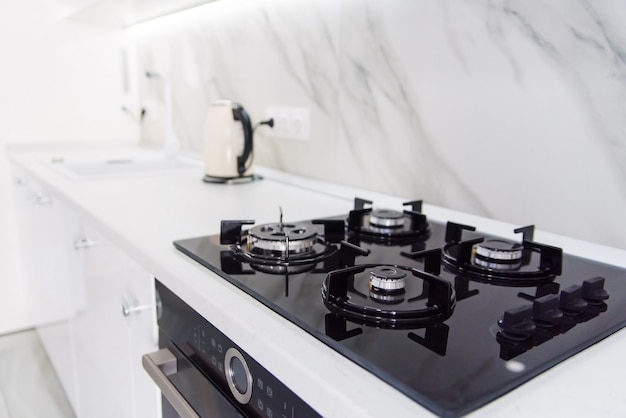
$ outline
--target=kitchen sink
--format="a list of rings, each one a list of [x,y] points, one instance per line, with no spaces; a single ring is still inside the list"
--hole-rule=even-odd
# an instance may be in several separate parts
[[[202,166],[200,161],[177,155],[166,155],[161,152],[156,155],[144,155],[100,157],[55,158],[47,159],[46,162],[66,176],[73,179],[89,179],[124,176],[161,174],[189,170],[196,170]]]

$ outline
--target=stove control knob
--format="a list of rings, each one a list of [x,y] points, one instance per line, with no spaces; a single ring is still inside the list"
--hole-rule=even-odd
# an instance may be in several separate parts
[[[587,301],[590,304],[595,305],[599,305],[609,298],[609,293],[604,289],[605,277],[595,277],[583,281],[582,289],[583,299]]]
[[[588,304],[583,298],[583,289],[581,285],[573,285],[561,290],[559,300],[559,306],[562,311],[567,314],[578,314],[582,312],[587,308]]]
[[[239,403],[246,404],[250,401],[252,394],[252,389],[253,379],[248,366],[247,362],[241,352],[235,348],[231,347],[226,351],[225,358],[225,373],[227,382],[232,394]]]
[[[533,301],[533,311],[532,316],[536,323],[541,326],[553,326],[557,324],[563,316],[563,314],[559,308],[559,299],[558,295],[551,294],[538,298]]]
[[[524,340],[530,337],[536,331],[536,326],[532,319],[533,305],[525,305],[512,309],[506,310],[502,318],[498,323],[504,337],[514,340]]]

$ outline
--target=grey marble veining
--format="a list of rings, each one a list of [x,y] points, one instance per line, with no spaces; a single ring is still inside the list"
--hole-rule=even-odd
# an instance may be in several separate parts
[[[223,0],[128,29],[135,45],[139,75],[148,70],[165,74],[172,81],[175,130],[184,148],[203,153],[206,112],[211,102],[225,97],[243,103],[255,122],[264,119],[267,106],[308,107],[311,111],[311,141],[273,139],[265,126],[255,132],[255,162],[308,176],[395,194],[523,225],[533,223],[542,229],[626,249],[626,223],[621,219],[626,211],[626,63],[626,4],[619,1],[560,0],[556,1],[490,0],[445,1],[383,0]],[[162,89],[154,80],[141,79],[141,97],[149,110],[143,124],[144,142],[160,142]]]

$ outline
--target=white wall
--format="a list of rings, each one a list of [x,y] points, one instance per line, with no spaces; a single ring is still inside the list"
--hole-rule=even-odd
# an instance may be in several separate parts
[[[54,2],[43,0],[28,0],[17,2],[1,2],[0,7],[0,48],[3,63],[0,69],[0,135],[3,141],[17,141],[113,139],[138,139],[137,123],[120,110],[123,103],[132,104],[128,97],[132,92],[125,93],[122,63],[122,51],[125,47],[124,32],[109,25],[58,19]]]
[[[133,80],[129,79],[125,90],[122,63],[122,50],[125,46],[124,32],[111,26],[58,19],[57,2],[46,0],[0,1],[0,309],[0,316],[10,313],[18,319],[21,303],[15,249],[14,214],[12,210],[12,185],[5,152],[5,145],[32,141],[101,140],[138,140],[138,123],[121,110],[123,104],[136,113],[134,97]],[[19,327],[19,320],[13,326]]]

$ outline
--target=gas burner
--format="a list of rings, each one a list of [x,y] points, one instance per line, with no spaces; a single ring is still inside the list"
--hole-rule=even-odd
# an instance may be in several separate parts
[[[370,270],[369,285],[370,290],[386,294],[403,292],[405,288],[407,273],[394,266],[386,266],[376,266]]]
[[[522,244],[501,239],[490,239],[474,245],[473,250],[473,261],[475,264],[488,269],[499,270],[518,270],[522,266],[523,252],[524,248]]]
[[[426,238],[429,233],[429,227],[426,216],[421,213],[422,201],[414,201],[405,203],[404,206],[410,206],[410,210],[401,211],[390,209],[383,209],[365,208],[365,205],[369,205],[373,202],[355,197],[355,207],[349,214],[347,221],[347,227],[349,234],[353,237],[357,237],[367,241],[373,241],[394,244],[398,242],[404,242],[418,238]]]
[[[232,221],[221,221],[220,244],[230,244],[231,257],[240,263],[248,263],[252,269],[271,274],[301,273],[312,269],[320,262],[328,259],[337,253],[337,246],[332,243],[337,242],[338,238],[343,236],[343,222],[339,220],[319,220],[289,224],[283,223],[281,210],[279,222],[254,226],[249,230],[242,233],[242,225],[255,224],[252,220]],[[323,225],[323,234],[316,225]]]
[[[533,286],[549,280],[553,280],[555,276],[560,275],[562,268],[562,249],[533,242],[534,226],[519,228],[514,231],[523,235],[522,243],[501,239],[486,239],[479,236],[469,240],[462,240],[463,231],[476,231],[475,227],[448,222],[446,228],[446,242],[443,252],[443,261],[445,265],[455,271],[468,274],[471,278],[503,285],[516,286]]]
[[[387,305],[395,305],[404,301],[405,297],[406,278],[407,273],[394,266],[385,265],[372,268],[369,272],[369,295],[371,299]]]
[[[388,209],[373,209],[370,214],[369,220],[370,224],[373,228],[377,227],[382,229],[386,229],[403,227],[405,223],[405,218],[404,213],[399,211]]]
[[[486,260],[495,260],[503,262],[521,262],[522,258],[523,248],[522,244],[500,239],[491,239],[475,245],[476,256]]]
[[[406,329],[423,327],[434,322],[442,322],[451,316],[456,301],[454,290],[449,282],[440,278],[435,273],[397,265],[362,264],[331,271],[325,278],[321,291],[324,304],[333,313],[352,322],[382,328],[399,328]],[[424,251],[419,255],[413,254],[413,258],[441,258],[441,249]]]
[[[378,291],[374,289],[370,291],[369,296],[371,299],[385,305],[397,305],[401,303],[405,300],[405,296],[404,291],[397,292],[393,293],[387,293]]]
[[[288,254],[299,254],[312,252],[318,236],[317,231],[313,225],[305,223],[293,224],[276,223],[256,226],[249,230],[246,245],[248,251],[262,254],[267,252],[271,253]]]

